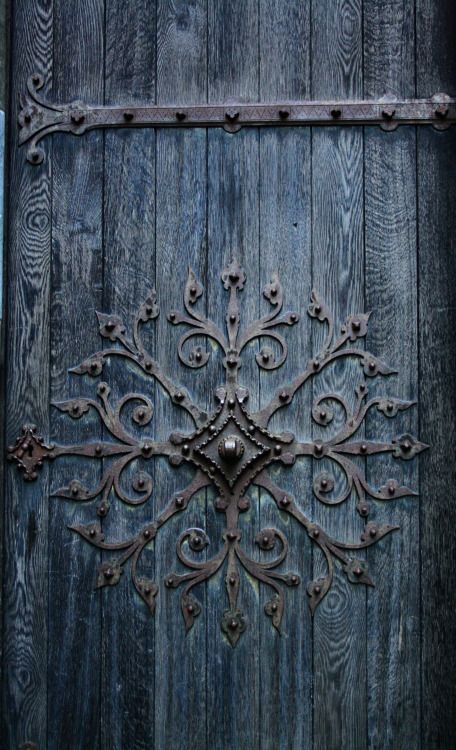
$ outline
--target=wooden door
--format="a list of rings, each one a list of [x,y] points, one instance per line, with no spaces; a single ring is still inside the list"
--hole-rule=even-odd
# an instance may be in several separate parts
[[[453,3],[428,0],[242,0],[23,0],[11,3],[7,205],[7,291],[5,337],[5,450],[13,462],[4,471],[2,747],[59,750],[227,750],[430,750],[455,748],[454,495],[456,139],[454,128],[440,129],[454,114],[436,106],[435,125],[402,125],[391,132],[367,123],[261,124],[234,132],[241,104],[322,100],[427,99],[438,92],[455,95]],[[45,155],[18,145],[41,111],[29,91],[51,104],[74,102],[67,131],[59,126],[39,144]],[[124,107],[124,126],[84,131],[85,104]],[[205,104],[226,106],[228,128],[185,125],[186,107]],[[140,127],[135,118],[137,105],[173,106],[177,127]],[[261,319],[239,361],[237,331]],[[206,579],[187,592],[174,575],[196,574]],[[115,407],[130,392],[143,398],[116,415]],[[178,355],[179,337],[192,329],[198,335],[183,345],[182,362]],[[287,317],[276,329],[263,321],[274,312]],[[395,105],[388,103],[384,126],[394,124]],[[279,567],[266,567],[283,549],[288,554]],[[336,338],[324,341],[331,312]],[[147,353],[133,336],[136,319]],[[182,314],[194,321],[194,328],[177,325]],[[346,347],[360,350],[351,357],[335,356]],[[119,479],[120,472],[123,455],[133,459]],[[128,540],[120,551],[103,547]],[[346,115],[333,103],[333,119]]]

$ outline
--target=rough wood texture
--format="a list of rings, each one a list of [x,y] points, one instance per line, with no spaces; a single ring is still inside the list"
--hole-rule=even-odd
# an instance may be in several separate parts
[[[51,169],[50,162],[38,173],[25,162],[16,146],[15,115],[12,107],[9,134],[9,181],[6,185],[8,223],[6,231],[8,254],[7,272],[5,385],[8,396],[5,409],[6,445],[14,442],[25,422],[37,423],[45,434],[49,432],[49,298],[50,276],[51,204],[50,187]],[[47,663],[48,645],[47,628],[48,590],[46,573],[48,549],[48,470],[43,471],[39,485],[26,488],[20,476],[6,466],[3,497],[4,545],[3,589],[3,674],[1,735],[6,746],[15,748],[28,739],[44,745],[47,733]],[[11,85],[10,102],[17,102],[22,85],[32,66],[48,77],[52,71],[52,10],[47,2],[30,1],[15,6],[15,25],[11,30],[10,52],[14,75]],[[28,45],[23,44],[23,29],[34,30]]]
[[[366,309],[373,311],[367,339],[368,349],[379,353],[398,370],[398,376],[371,385],[370,395],[390,393],[406,400],[418,399],[417,252],[416,207],[416,133],[410,128],[393,133],[386,143],[379,128],[365,128],[365,197]],[[420,642],[420,576],[403,576],[404,565],[415,571],[419,566],[419,500],[410,498],[398,503],[374,503],[373,513],[381,522],[400,526],[400,530],[367,556],[376,589],[368,592],[367,617],[367,662],[368,746],[372,748],[420,747],[420,719],[419,662],[416,658]],[[414,53],[415,49],[414,16],[408,3],[395,0],[381,4],[364,0],[364,96],[413,96],[415,92]],[[367,418],[366,437],[387,439],[405,432],[418,435],[418,411],[417,407],[389,421],[379,413],[371,412]],[[387,477],[395,477],[414,489],[419,490],[418,462],[371,461],[367,476],[373,486],[381,486]]]
[[[398,370],[398,375],[368,386],[370,396],[387,394],[412,401],[418,398],[418,361],[416,236],[415,131],[409,129],[394,133],[386,150],[378,130],[366,129],[365,160],[369,165],[365,186],[366,286],[366,309],[372,311],[366,348],[377,353]],[[420,747],[420,721],[419,660],[415,658],[420,646],[420,583],[418,575],[404,575],[404,570],[417,570],[419,566],[419,498],[406,498],[394,503],[374,503],[371,516],[380,522],[399,526],[400,530],[368,553],[369,566],[376,588],[368,593],[367,620],[368,719],[369,747],[378,749]],[[367,438],[387,440],[403,433],[418,434],[418,411],[416,407],[391,420],[373,410],[367,419]],[[367,476],[373,487],[380,487],[390,476],[419,491],[418,462],[399,462],[390,460],[370,461]]]
[[[105,132],[104,163],[103,244],[104,252],[103,279],[103,311],[119,314],[129,327],[139,306],[155,284],[155,130],[117,131]],[[155,720],[155,691],[151,688],[155,662],[154,622],[132,585],[127,568],[117,588],[103,591],[101,686],[103,698],[101,706],[101,747],[148,749],[153,747]],[[119,0],[106,5],[106,55],[105,103],[155,101],[155,35],[156,21],[154,4],[146,1],[127,5]],[[113,502],[110,512],[102,522],[106,539],[119,541],[134,536],[155,514],[155,495],[143,506],[128,508],[119,501]],[[155,387],[148,378],[141,377],[136,368],[127,368],[125,360],[113,360],[104,377],[112,388],[113,397],[117,398],[129,392],[147,393],[155,403]],[[144,554],[140,573],[154,580],[154,555],[152,549]],[[150,353],[155,356],[155,327],[152,323],[146,336]],[[154,467],[138,461],[134,470],[143,469],[154,479]],[[158,429],[155,418],[141,433],[154,436]],[[127,414],[124,421],[131,427]],[[118,22],[125,15],[124,23]]]
[[[98,345],[95,312],[101,305],[103,279],[102,274],[102,235],[103,135],[93,132],[84,144],[75,139],[56,138],[53,153],[52,208],[52,292],[51,315],[51,399],[59,400],[80,394],[93,395],[94,384],[66,372]],[[101,599],[93,592],[99,555],[92,549],[83,548],[67,526],[84,521],[85,511],[83,507],[54,498],[49,498],[49,598],[48,719],[47,739],[49,747],[61,747],[71,742],[72,748],[99,747]],[[104,9],[102,0],[79,0],[70,7],[63,1],[54,2],[54,94],[64,100],[78,95],[100,100],[103,95],[103,29]],[[58,442],[81,442],[101,436],[101,429],[96,417],[77,422],[53,409],[51,420],[52,438]],[[55,490],[76,476],[88,486],[95,486],[100,477],[100,467],[74,458],[65,462],[65,467],[51,472],[51,488]],[[74,28],[80,28],[80,38],[74,34]]]
[[[286,309],[301,312],[301,324],[286,331],[290,357],[278,373],[258,373],[253,347],[246,351],[239,379],[250,388],[251,408],[266,401],[279,383],[298,372],[319,344],[320,327],[305,316],[311,286],[318,288],[342,323],[349,312],[373,309],[367,346],[399,368],[399,376],[369,384],[371,391],[418,399],[420,407],[390,421],[379,415],[369,416],[365,434],[372,438],[416,431],[433,448],[417,462],[370,461],[368,476],[375,485],[394,475],[421,489],[421,498],[372,505],[372,516],[402,528],[367,555],[376,590],[350,586],[342,573],[311,621],[304,585],[319,572],[321,562],[303,531],[277,512],[266,496],[250,491],[251,509],[240,518],[244,544],[253,553],[255,532],[271,524],[283,530],[291,546],[285,568],[303,576],[300,588],[288,591],[281,638],[262,611],[269,592],[245,578],[238,601],[249,618],[249,628],[233,651],[220,630],[220,616],[227,607],[222,574],[195,592],[203,611],[186,637],[177,592],[163,587],[164,574],[178,569],[175,540],[189,525],[205,528],[211,540],[208,556],[218,552],[225,519],[214,511],[212,491],[196,496],[186,514],[178,514],[162,531],[144,560],[144,570],[160,584],[155,620],[149,616],[127,578],[112,590],[93,593],[98,553],[71,536],[65,524],[88,521],[87,508],[47,497],[77,473],[90,485],[100,476],[100,466],[73,459],[56,463],[50,481],[45,467],[37,484],[26,486],[8,466],[5,475],[2,742],[11,750],[29,740],[49,750],[183,750],[438,750],[453,747],[456,715],[453,557],[455,408],[456,396],[454,329],[456,133],[406,128],[387,134],[375,128],[249,129],[231,135],[222,130],[114,130],[76,138],[59,134],[46,143],[47,161],[31,168],[16,143],[16,100],[27,76],[36,69],[51,78],[56,99],[135,103],[186,104],[201,101],[428,95],[440,90],[455,94],[454,15],[451,3],[428,0],[242,0],[52,0],[12,2],[11,128],[9,133],[8,302],[6,380],[6,437],[12,443],[25,420],[35,422],[46,436],[61,441],[94,440],[103,433],[95,417],[78,423],[48,410],[49,396],[93,395],[94,380],[67,375],[67,368],[100,346],[94,309],[117,312],[129,320],[151,285],[156,285],[162,314],[150,328],[149,345],[168,373],[211,409],[214,388],[224,379],[220,353],[214,349],[206,370],[189,371],[178,362],[176,344],[181,333],[165,320],[170,308],[180,308],[189,263],[206,287],[206,312],[223,326],[226,300],[219,271],[236,255],[249,275],[241,299],[243,321],[265,310],[262,289],[277,268],[286,291]],[[312,499],[312,477],[322,466],[304,458],[274,477],[336,536],[357,539],[363,524],[349,499],[343,507],[325,509]],[[119,539],[135,531],[188,482],[192,473],[159,460],[152,470],[156,492],[144,508],[126,509],[114,502],[103,525],[107,538]],[[271,423],[305,438],[322,434],[309,419],[313,397],[332,388],[349,396],[363,376],[358,364],[331,368]],[[164,439],[172,429],[191,429],[191,422],[161,391],[124,363],[111,362],[105,373],[115,396],[131,389],[150,393],[156,405],[150,433]]]
[[[453,676],[456,670],[456,628],[453,614],[456,592],[454,569],[454,555],[456,519],[454,442],[456,435],[456,384],[455,307],[456,267],[455,261],[456,195],[456,135],[454,131],[440,133],[427,129],[418,133],[418,262],[419,278],[418,299],[419,311],[420,427],[423,437],[432,447],[423,459],[420,471],[422,496],[420,556],[421,560],[422,632],[421,659],[422,718],[422,746],[428,750],[453,746],[456,733],[456,688]],[[454,92],[456,83],[456,57],[453,44],[455,24],[454,6],[451,2],[433,3],[428,0],[417,0],[417,11],[417,92],[419,96],[436,91]]]
[[[294,378],[311,354],[311,322],[304,312],[311,288],[311,132],[269,128],[259,132],[260,186],[260,269],[258,285],[261,312],[266,308],[261,292],[274,271],[278,272],[285,291],[285,310],[297,310],[302,314],[299,325],[284,332],[289,347],[289,356],[284,366],[277,371],[260,373],[260,406],[266,405],[281,384]],[[277,635],[264,611],[264,605],[271,595],[265,586],[260,588],[260,683],[270,688],[261,692],[260,708],[261,750],[310,748],[312,744],[312,662],[311,617],[305,591],[306,582],[312,578],[312,549],[304,530],[284,514],[279,513],[275,504],[265,491],[261,491],[260,528],[274,527],[282,530],[289,542],[289,553],[283,569],[298,572],[302,582],[298,590],[285,590],[285,610],[281,635]],[[260,91],[262,100],[273,100],[280,97],[292,99],[310,96],[310,2],[288,2],[285,13],[283,2],[260,2]],[[312,388],[300,390],[289,408],[280,411],[270,424],[272,430],[289,430],[302,439],[309,439]],[[270,471],[276,482],[304,508],[308,507],[312,491],[312,463],[304,457],[290,470]],[[264,345],[272,343],[264,338]]]
[[[344,132],[313,128],[312,145],[312,256],[313,262],[312,283],[335,314],[336,321],[342,323],[348,315],[364,309],[363,197],[363,137],[360,129],[348,129]],[[366,745],[366,643],[365,590],[350,585],[344,575],[339,572],[331,591],[320,606],[315,616],[313,636],[314,656],[314,745],[328,749],[345,747],[362,750]],[[333,96],[362,98],[362,10],[360,0],[332,0],[313,8],[312,23],[312,97],[319,98]],[[350,499],[344,508],[321,508],[316,501],[313,507],[315,520],[323,523],[336,538],[355,539],[359,537],[361,524]],[[350,399],[361,377],[359,363],[346,363],[341,368],[333,367],[315,381],[314,396],[330,391],[342,392]],[[320,574],[321,557],[314,553],[314,578]],[[313,346],[316,350],[321,331],[313,335]],[[341,489],[342,477],[336,472],[336,488]],[[323,437],[322,427],[313,429],[315,437]],[[315,475],[322,470],[320,461],[314,468]]]

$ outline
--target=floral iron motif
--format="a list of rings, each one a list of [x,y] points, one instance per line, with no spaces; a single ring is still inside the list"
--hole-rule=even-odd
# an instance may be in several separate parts
[[[447,129],[456,122],[456,99],[440,92],[428,99],[405,99],[400,101],[392,97],[362,101],[290,101],[272,103],[204,104],[180,107],[146,106],[115,106],[89,105],[82,101],[62,103],[52,103],[43,98],[39,92],[44,87],[44,78],[38,72],[28,78],[26,91],[20,98],[20,109],[18,117],[19,135],[19,145],[27,144],[27,161],[36,166],[44,160],[44,151],[39,144],[42,139],[55,132],[70,133],[80,137],[90,130],[103,128],[162,127],[222,127],[232,134],[247,126],[303,126],[334,125],[338,126],[376,124],[386,131],[394,130],[401,124],[430,125],[439,130]]]
[[[194,420],[196,430],[190,434],[172,433],[163,443],[148,437],[139,440],[125,428],[121,416],[127,404],[136,403],[131,416],[135,424],[145,428],[153,416],[153,404],[144,394],[129,393],[113,406],[107,382],[98,383],[96,399],[78,398],[52,404],[75,420],[94,410],[114,441],[69,445],[47,445],[34,426],[26,426],[9,453],[26,480],[34,480],[44,460],[70,455],[112,460],[96,489],[86,488],[77,478],[54,492],[52,496],[85,503],[99,498],[97,513],[101,518],[108,512],[111,493],[129,506],[143,504],[151,497],[153,486],[149,473],[137,472],[132,482],[133,494],[127,494],[121,485],[121,474],[134,460],[165,456],[173,467],[186,462],[196,469],[192,482],[168,502],[160,514],[131,538],[115,543],[105,541],[100,522],[74,526],[72,530],[97,548],[117,555],[99,566],[97,587],[117,585],[126,563],[131,560],[132,583],[153,614],[158,584],[137,574],[142,552],[172,516],[185,511],[193,496],[201,489],[213,485],[217,490],[216,509],[226,516],[222,547],[216,556],[197,561],[198,556],[210,542],[201,528],[188,528],[177,540],[177,556],[189,572],[168,574],[164,583],[169,589],[182,586],[181,607],[186,629],[190,630],[202,609],[192,589],[213,576],[225,564],[228,605],[220,625],[230,644],[234,647],[247,626],[247,618],[238,605],[241,570],[272,589],[272,598],[265,604],[265,612],[279,633],[284,610],[283,584],[294,588],[301,582],[297,573],[276,570],[287,559],[288,543],[284,533],[274,528],[262,528],[254,541],[266,553],[277,550],[275,557],[263,563],[251,558],[243,548],[238,516],[250,507],[246,492],[253,484],[265,490],[274,500],[279,510],[293,516],[323,553],[327,564],[326,575],[310,582],[307,589],[312,614],[332,585],[335,559],[339,562],[350,583],[372,585],[366,561],[357,557],[356,552],[371,546],[398,527],[367,522],[359,542],[348,543],[330,537],[323,528],[305,516],[298,501],[281,490],[270,477],[266,468],[274,462],[289,466],[302,457],[331,459],[345,474],[346,486],[338,497],[334,497],[334,477],[324,471],[313,482],[313,493],[322,504],[334,505],[344,502],[354,492],[359,514],[366,519],[369,512],[366,496],[385,502],[417,493],[391,479],[377,490],[368,483],[363,469],[351,458],[389,452],[396,459],[409,460],[429,446],[406,434],[385,443],[353,438],[373,407],[391,418],[416,403],[382,396],[369,399],[365,380],[358,384],[354,409],[337,392],[318,396],[311,412],[315,422],[326,427],[332,420],[331,401],[342,407],[345,423],[331,439],[302,442],[289,432],[274,434],[267,428],[272,415],[290,403],[299,388],[333,362],[346,357],[358,358],[365,376],[388,375],[396,372],[378,358],[354,345],[367,334],[369,314],[351,315],[337,335],[332,314],[313,290],[308,315],[329,326],[322,350],[291,383],[278,390],[268,405],[255,413],[248,410],[248,390],[237,382],[242,352],[251,341],[269,336],[281,350],[277,357],[270,346],[264,346],[256,356],[258,365],[267,371],[281,367],[287,356],[287,343],[277,328],[296,325],[300,317],[294,312],[283,314],[283,290],[276,272],[263,291],[273,310],[242,330],[238,296],[245,284],[246,274],[235,260],[222,273],[222,283],[229,294],[226,318],[226,333],[196,309],[204,289],[190,268],[184,294],[185,312],[171,311],[167,317],[171,324],[189,326],[178,343],[178,355],[182,363],[191,368],[204,367],[210,354],[198,344],[186,355],[183,348],[194,336],[207,336],[219,345],[224,353],[225,383],[215,391],[217,406],[209,416],[193,402],[188,392],[173,383],[146,350],[141,335],[141,327],[159,315],[155,291],[141,304],[129,336],[120,317],[97,312],[100,335],[113,345],[93,354],[69,372],[94,377],[100,376],[106,363],[114,356],[129,359],[146,375],[158,381],[175,404],[186,410]]]

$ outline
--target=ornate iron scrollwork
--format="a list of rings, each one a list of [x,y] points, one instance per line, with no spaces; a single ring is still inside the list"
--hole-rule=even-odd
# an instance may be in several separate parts
[[[415,402],[383,397],[368,398],[368,386],[363,378],[357,386],[354,409],[338,392],[318,396],[312,410],[313,421],[325,427],[334,419],[331,404],[337,404],[344,412],[344,425],[327,440],[301,441],[290,432],[274,433],[267,427],[272,416],[291,402],[297,391],[334,361],[349,357],[357,359],[366,378],[396,372],[375,356],[355,344],[367,334],[369,314],[351,315],[337,333],[330,309],[313,290],[308,314],[329,328],[322,349],[293,381],[280,388],[265,408],[253,413],[248,406],[249,391],[238,382],[242,351],[252,340],[270,338],[281,351],[277,357],[271,347],[265,345],[255,357],[259,366],[267,371],[281,367],[287,356],[287,342],[279,330],[296,324],[300,316],[295,312],[283,313],[283,289],[276,273],[263,291],[271,312],[243,328],[238,299],[247,278],[244,271],[235,260],[222,273],[222,282],[229,295],[226,317],[226,333],[197,309],[204,289],[190,268],[184,292],[184,312],[171,311],[167,317],[171,324],[188,328],[179,341],[178,354],[182,363],[192,368],[204,367],[210,354],[197,344],[186,354],[187,342],[197,336],[207,336],[223,350],[226,383],[215,391],[216,409],[209,415],[194,402],[187,391],[174,383],[146,350],[140,328],[157,318],[159,311],[154,290],[138,310],[130,335],[118,315],[98,313],[99,333],[110,346],[94,353],[70,371],[76,374],[99,377],[111,357],[122,357],[134,363],[144,374],[158,381],[174,403],[187,411],[195,422],[195,431],[189,434],[175,432],[162,442],[146,436],[139,440],[124,425],[121,414],[127,405],[136,404],[131,416],[135,424],[145,429],[152,419],[153,405],[146,395],[130,392],[113,405],[107,382],[99,382],[94,399],[78,398],[54,403],[55,407],[75,420],[94,410],[112,439],[78,445],[46,444],[35,428],[27,425],[9,453],[26,480],[34,480],[44,461],[71,454],[105,461],[108,465],[97,488],[86,487],[77,479],[53,492],[53,496],[84,503],[98,499],[97,512],[101,518],[108,512],[110,495],[131,506],[146,503],[153,491],[152,477],[144,471],[135,475],[130,494],[121,485],[121,475],[136,458],[151,460],[164,455],[173,467],[187,462],[196,469],[192,482],[168,502],[159,515],[131,538],[115,543],[106,541],[100,522],[74,526],[73,530],[93,546],[115,555],[99,567],[97,586],[115,586],[119,581],[125,565],[130,559],[133,585],[153,614],[158,587],[156,582],[141,577],[137,570],[141,555],[170,517],[183,512],[197,491],[212,485],[217,489],[216,509],[225,515],[226,524],[219,553],[197,561],[198,556],[210,542],[201,528],[188,528],[177,541],[177,556],[188,572],[168,574],[164,583],[169,588],[182,587],[181,607],[186,629],[191,628],[202,609],[192,590],[225,566],[228,605],[220,626],[233,647],[247,627],[247,618],[238,605],[242,570],[272,590],[272,598],[265,604],[265,612],[279,632],[284,610],[283,586],[296,587],[301,582],[297,573],[278,570],[287,557],[288,543],[284,533],[274,528],[263,528],[254,539],[261,552],[274,555],[260,562],[248,555],[243,546],[239,517],[249,506],[248,489],[254,485],[263,489],[273,498],[279,510],[299,522],[326,558],[327,573],[306,586],[312,614],[332,585],[335,560],[339,562],[350,583],[372,585],[366,562],[356,552],[371,546],[399,527],[368,522],[368,497],[385,502],[417,493],[391,479],[378,489],[371,486],[353,457],[387,453],[398,459],[408,460],[428,447],[407,433],[384,443],[354,437],[373,407],[390,419]],[[347,542],[333,538],[304,514],[299,501],[278,488],[268,473],[267,466],[277,463],[290,466],[304,457],[331,460],[345,474],[345,488],[335,497],[333,475],[323,471],[313,481],[313,493],[322,504],[337,505],[356,495],[358,513],[367,521],[358,542]]]
[[[91,130],[100,128],[201,127],[222,127],[230,133],[238,132],[242,127],[257,126],[356,125],[377,124],[385,131],[395,130],[400,124],[431,125],[438,129],[446,129],[456,121],[456,100],[443,93],[439,93],[428,99],[408,99],[399,101],[391,97],[365,101],[302,101],[227,105],[223,104],[205,104],[180,107],[160,106],[105,106],[89,105],[82,101],[63,103],[52,103],[43,98],[39,93],[44,85],[44,78],[36,72],[27,81],[27,91],[21,96],[18,120],[19,131],[19,145],[28,144],[27,158],[30,163],[37,165],[43,161],[44,151],[38,144],[45,137],[55,132],[62,132],[80,136]]]

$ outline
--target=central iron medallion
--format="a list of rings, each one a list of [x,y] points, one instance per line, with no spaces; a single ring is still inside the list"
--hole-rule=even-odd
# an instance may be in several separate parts
[[[285,535],[275,528],[262,528],[254,538],[265,559],[258,561],[247,554],[241,543],[240,515],[249,508],[248,489],[255,485],[269,493],[280,511],[294,518],[323,553],[327,566],[326,574],[310,582],[306,588],[312,613],[330,588],[336,559],[352,584],[372,585],[366,561],[356,553],[377,542],[397,527],[367,521],[370,510],[367,498],[385,502],[417,493],[391,479],[379,488],[373,488],[366,479],[364,467],[351,460],[355,457],[389,452],[396,459],[409,460],[428,446],[406,434],[382,443],[356,436],[369,410],[375,407],[389,419],[415,403],[387,397],[368,398],[368,386],[362,376],[355,390],[354,407],[339,393],[322,394],[313,404],[312,419],[323,428],[331,425],[334,403],[344,411],[344,424],[326,440],[298,441],[290,432],[274,434],[267,427],[272,415],[290,403],[298,390],[332,363],[346,357],[358,359],[363,375],[370,378],[395,372],[382,361],[354,344],[367,333],[369,314],[351,315],[337,333],[330,310],[314,291],[307,313],[329,327],[321,350],[292,382],[279,389],[270,402],[258,412],[248,410],[248,390],[239,384],[238,376],[243,348],[255,339],[271,338],[281,351],[277,357],[272,348],[264,345],[256,355],[258,366],[268,371],[280,367],[287,357],[287,343],[277,328],[295,325],[300,319],[296,312],[283,314],[283,290],[276,272],[263,292],[272,309],[269,313],[242,329],[238,298],[247,276],[235,260],[222,273],[222,282],[229,295],[226,317],[226,333],[196,310],[204,290],[190,268],[184,294],[185,315],[172,310],[167,317],[172,324],[190,327],[180,340],[177,352],[182,363],[192,368],[204,367],[210,354],[198,344],[186,355],[183,349],[192,337],[206,335],[223,349],[226,383],[215,391],[216,408],[210,416],[195,403],[184,389],[175,385],[147,351],[141,336],[141,327],[159,315],[155,290],[139,308],[130,337],[120,317],[97,312],[101,336],[113,345],[95,353],[70,372],[99,378],[106,363],[115,355],[133,362],[146,375],[158,381],[175,404],[186,410],[194,419],[195,431],[189,435],[175,432],[162,442],[146,437],[139,439],[124,425],[124,408],[132,402],[139,404],[132,410],[132,421],[144,429],[153,417],[153,404],[145,394],[128,394],[113,406],[107,382],[98,383],[96,399],[79,398],[53,404],[74,419],[81,418],[92,408],[114,440],[74,445],[47,444],[34,426],[26,425],[16,443],[7,450],[26,480],[33,481],[45,460],[73,454],[103,461],[104,473],[98,487],[88,489],[77,479],[53,492],[53,496],[80,502],[97,501],[97,515],[103,520],[114,497],[133,507],[146,502],[154,490],[151,476],[140,470],[132,480],[132,492],[126,492],[120,480],[124,471],[134,460],[166,456],[173,467],[188,462],[196,471],[191,484],[170,500],[159,515],[129,540],[106,542],[101,521],[72,527],[85,540],[111,556],[99,566],[97,587],[117,585],[127,561],[131,561],[132,582],[153,614],[158,584],[139,575],[138,568],[143,550],[151,543],[161,528],[173,515],[185,511],[192,497],[204,487],[216,486],[215,508],[227,517],[221,548],[215,556],[198,561],[187,552],[201,553],[210,541],[202,528],[188,528],[177,541],[177,556],[188,572],[168,574],[164,584],[171,589],[182,586],[181,607],[187,631],[202,609],[192,590],[225,566],[228,606],[220,625],[231,646],[236,645],[248,622],[238,603],[242,570],[271,589],[274,595],[265,603],[265,611],[279,632],[284,609],[283,585],[294,587],[300,583],[299,575],[281,569],[289,548]],[[274,461],[290,466],[301,458],[329,459],[345,474],[345,486],[337,496],[334,477],[324,470],[313,479],[313,494],[322,503],[335,506],[353,497],[364,525],[358,542],[336,540],[305,515],[298,500],[279,489],[266,470]]]

